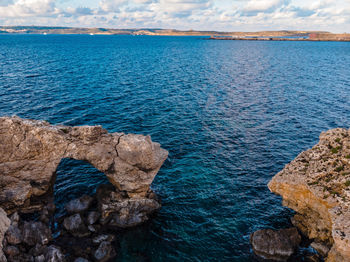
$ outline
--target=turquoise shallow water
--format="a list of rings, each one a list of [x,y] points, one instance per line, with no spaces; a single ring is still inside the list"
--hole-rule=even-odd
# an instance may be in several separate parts
[[[264,227],[280,228],[288,226],[292,211],[282,207],[280,198],[270,193],[266,185],[271,177],[303,150],[307,149],[317,142],[320,132],[337,127],[350,127],[350,43],[324,42],[265,42],[243,41],[209,41],[196,37],[101,36],[70,35],[0,35],[0,115],[16,114],[22,117],[47,120],[55,124],[79,125],[86,124],[100,124],[111,132],[126,132],[148,134],[169,151],[169,157],[151,186],[162,197],[163,207],[149,224],[118,234],[118,261],[254,261],[249,245],[249,233]],[[106,181],[104,176],[88,165],[75,161],[64,160],[59,167],[55,190],[56,203],[61,206],[67,201],[84,193],[92,193],[98,184]]]

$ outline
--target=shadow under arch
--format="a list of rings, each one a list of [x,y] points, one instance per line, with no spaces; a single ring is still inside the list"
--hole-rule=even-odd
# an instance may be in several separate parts
[[[55,172],[53,188],[52,187],[54,200],[56,207],[56,216],[58,216],[65,214],[64,208],[65,204],[72,200],[80,197],[85,194],[88,195],[92,195],[96,193],[96,190],[100,184],[111,184],[108,180],[105,174],[97,169],[92,165],[88,162],[69,158],[62,158]]]

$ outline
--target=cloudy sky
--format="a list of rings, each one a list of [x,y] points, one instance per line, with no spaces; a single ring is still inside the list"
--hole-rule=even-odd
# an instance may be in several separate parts
[[[0,0],[0,25],[37,25],[124,28],[167,28],[205,30],[234,31],[293,29],[308,30],[325,30],[335,32],[350,32],[350,0],[129,0],[57,0]]]

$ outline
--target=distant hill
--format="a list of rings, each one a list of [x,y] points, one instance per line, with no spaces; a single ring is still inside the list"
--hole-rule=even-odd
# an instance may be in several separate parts
[[[86,28],[64,27],[36,26],[0,26],[0,33],[15,34],[83,34],[106,35],[153,35],[186,36],[237,36],[241,37],[248,36],[250,37],[255,36],[307,36],[312,33],[315,34],[329,34],[328,32],[320,31],[290,31],[286,30],[280,31],[271,31],[249,32],[230,32],[208,31],[202,31],[190,30],[184,31],[172,29],[150,29],[146,28],[134,29],[118,29],[96,28]]]

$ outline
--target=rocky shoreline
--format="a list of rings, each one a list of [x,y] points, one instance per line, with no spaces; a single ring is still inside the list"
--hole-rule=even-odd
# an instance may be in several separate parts
[[[310,149],[300,154],[280,172],[273,177],[268,186],[271,191],[282,196],[284,205],[296,211],[296,215],[291,219],[292,223],[298,230],[300,234],[310,239],[311,245],[327,262],[346,262],[350,261],[350,130],[338,128],[321,133],[319,143]],[[261,249],[266,252],[264,257],[276,251],[270,246],[264,247],[263,241],[259,242],[254,233],[251,238],[253,246],[253,250],[257,255],[262,254]],[[278,261],[286,261],[292,254],[288,254],[284,259],[278,260],[278,256],[273,257]],[[270,239],[274,239],[265,232],[265,236]],[[288,241],[288,237],[282,237],[284,241]],[[288,248],[293,246],[295,251],[297,247],[290,244]],[[281,240],[271,241],[275,243]]]
[[[160,201],[156,194],[150,189],[150,185],[168,154],[158,143],[152,142],[149,136],[118,133],[109,133],[100,126],[81,126],[77,127],[61,126],[52,126],[48,122],[23,119],[16,117],[0,117],[0,190],[0,262],[30,261],[37,262],[47,261],[54,262],[74,261],[76,262],[93,261],[105,262],[116,256],[117,252],[113,244],[115,240],[115,230],[139,225],[148,220],[151,215],[161,207]],[[55,207],[53,196],[53,187],[57,167],[63,157],[87,161],[107,176],[111,184],[99,186],[94,196],[84,195],[67,203],[65,207],[66,215],[58,218],[54,217]]]

